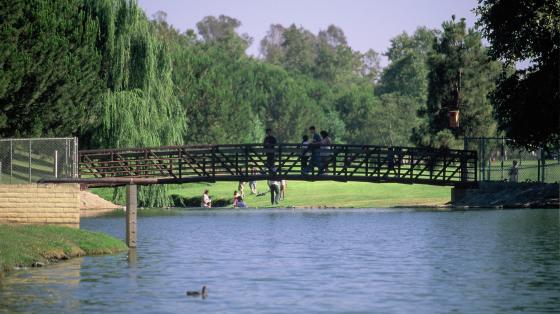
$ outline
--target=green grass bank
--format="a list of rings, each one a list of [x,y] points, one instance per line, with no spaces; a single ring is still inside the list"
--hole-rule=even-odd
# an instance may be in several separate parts
[[[337,182],[327,181],[308,182],[302,181],[288,181],[286,197],[280,204],[281,207],[296,207],[300,208],[317,207],[349,207],[360,208],[371,207],[422,206],[435,206],[442,205],[450,201],[450,187],[446,187],[423,185],[411,185],[387,183]],[[175,185],[170,186],[168,194],[176,199],[181,199],[195,206],[199,205],[202,194],[205,189],[209,190],[214,203],[230,203],[234,192],[238,186],[237,182],[219,182],[212,184],[198,183]],[[250,195],[249,185],[245,184],[245,201],[249,207],[270,207],[270,195],[268,194],[262,196]],[[108,200],[112,200],[113,188],[98,188],[90,190]],[[258,192],[268,192],[266,181],[258,181],[257,186]],[[116,203],[124,204],[124,199],[119,199]]]
[[[46,264],[74,257],[89,255],[111,254],[122,251],[127,250],[127,246],[122,241],[107,235],[101,233],[88,231],[66,227],[43,225],[31,225],[17,226],[0,224],[0,277],[4,271],[8,271],[18,267],[30,267],[37,263]]]

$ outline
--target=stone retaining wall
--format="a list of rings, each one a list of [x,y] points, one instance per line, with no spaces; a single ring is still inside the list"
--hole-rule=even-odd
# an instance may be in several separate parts
[[[21,224],[47,224],[67,226],[79,228],[80,218],[80,189],[79,184],[30,184],[8,185],[4,184],[0,186],[0,223]]]
[[[453,188],[452,193],[452,205],[459,207],[484,207],[519,208],[560,208],[560,187],[558,183],[529,183],[499,182],[479,182],[479,187],[470,189],[460,188]]]

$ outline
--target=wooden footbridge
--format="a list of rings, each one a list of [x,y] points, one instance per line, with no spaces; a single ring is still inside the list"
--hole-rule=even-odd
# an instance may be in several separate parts
[[[149,148],[83,150],[79,152],[79,177],[98,185],[117,185],[132,179],[139,184],[166,184],[196,182],[241,181],[279,179],[314,181],[321,180],[375,182],[413,183],[452,186],[477,184],[477,155],[475,151],[401,147],[387,147],[364,145],[337,145],[309,147],[305,148],[298,144],[280,144],[270,148],[264,148],[262,144],[242,144],[240,145],[218,145],[174,146]]]
[[[477,185],[477,153],[473,151],[442,149],[356,145],[304,146],[297,144],[281,144],[266,148],[261,144],[242,144],[238,145],[215,145],[173,146],[148,148],[83,150],[79,152],[78,171],[78,178],[46,180],[43,182],[71,182],[96,186],[108,186],[127,185],[126,243],[130,247],[136,247],[137,231],[137,185],[186,183],[192,182],[240,181],[280,179],[314,181],[321,180],[373,182],[389,182],[409,184],[423,184],[462,187]]]

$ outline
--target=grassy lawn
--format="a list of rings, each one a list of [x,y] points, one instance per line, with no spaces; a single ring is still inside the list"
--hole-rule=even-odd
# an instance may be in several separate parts
[[[104,234],[66,227],[62,227],[43,225],[33,225],[17,226],[0,224],[0,276],[5,271],[18,267],[31,266],[36,262],[46,263],[53,261],[74,257],[87,255],[110,254],[128,249],[122,241]]]
[[[325,181],[310,182],[298,181],[289,181],[287,188],[285,200],[281,201],[281,206],[312,207],[326,206],[331,207],[388,207],[412,205],[439,205],[450,201],[450,187],[442,187],[422,185],[410,185],[386,183],[382,184],[354,182],[345,183]],[[231,199],[234,191],[237,187],[237,183],[231,182],[221,182],[213,184],[187,184],[170,186],[169,193],[189,198],[200,197],[205,189],[209,189],[212,199]],[[263,196],[250,195],[248,183],[245,187],[245,201],[249,207],[270,207],[270,193]],[[265,181],[258,181],[257,188],[259,192],[265,192],[269,189]]]
[[[451,187],[446,187],[415,184],[411,185],[390,183],[375,183],[318,181],[314,182],[298,181],[289,181],[285,199],[280,202],[281,207],[359,207],[387,207],[421,205],[441,205],[450,201]],[[212,200],[225,200],[231,203],[233,193],[238,187],[237,182],[219,182],[214,184],[206,183],[197,183],[170,185],[168,192],[170,196],[174,195],[186,198],[196,198],[196,204],[198,204],[204,190],[209,189]],[[245,184],[245,202],[250,207],[270,207],[270,193],[262,196],[250,195],[249,184]],[[112,202],[113,188],[94,188],[90,191]],[[258,192],[269,192],[265,181],[258,181],[257,186]],[[124,198],[114,201],[119,204],[124,205]]]

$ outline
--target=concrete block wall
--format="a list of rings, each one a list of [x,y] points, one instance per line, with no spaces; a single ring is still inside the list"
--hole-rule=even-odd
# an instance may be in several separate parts
[[[80,218],[80,189],[79,184],[22,184],[12,185],[2,184],[0,187],[0,223],[17,224],[49,224],[79,228]]]

